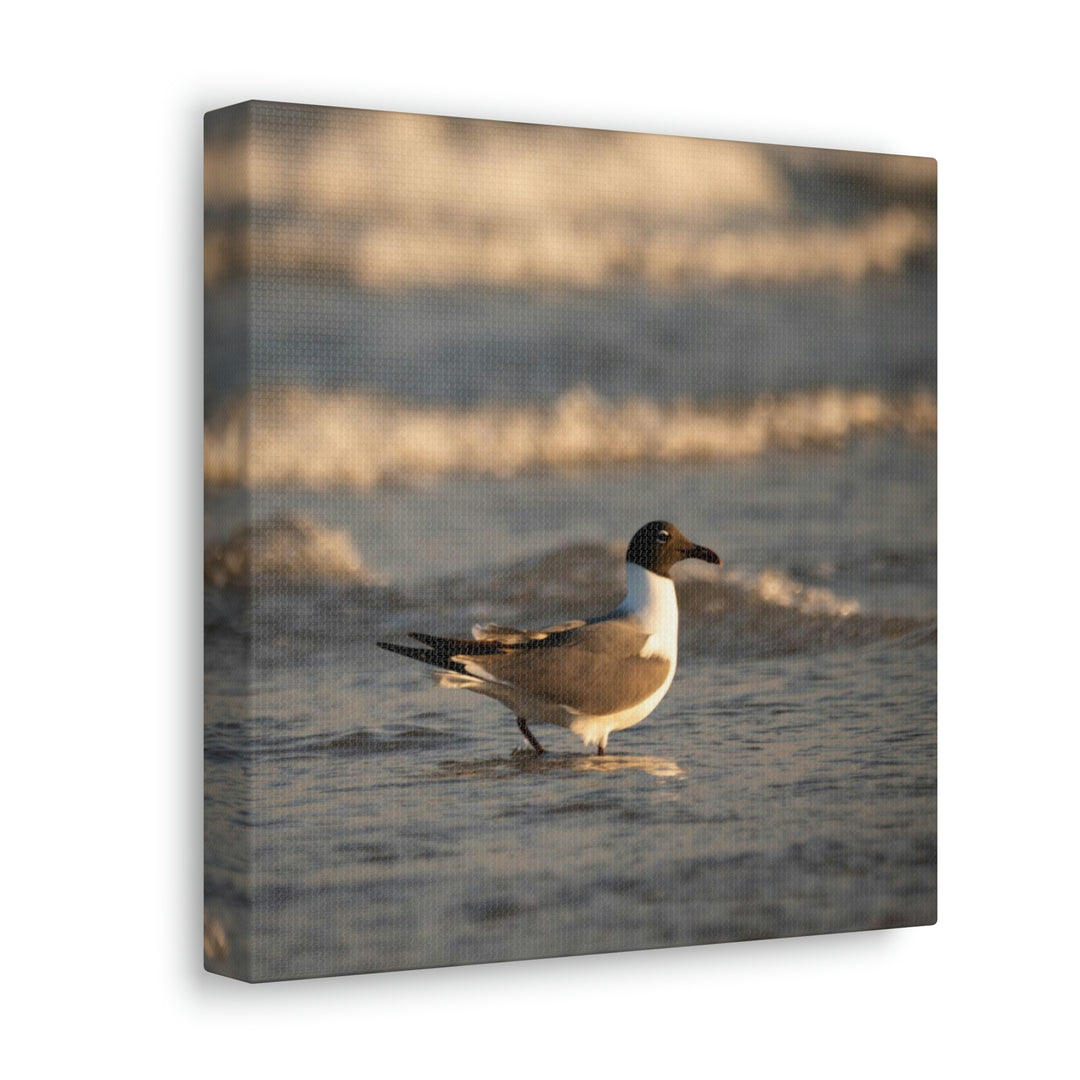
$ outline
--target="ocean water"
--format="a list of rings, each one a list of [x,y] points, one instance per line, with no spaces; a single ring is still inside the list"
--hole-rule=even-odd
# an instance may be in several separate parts
[[[729,292],[700,298],[614,295],[590,300],[489,294],[378,299],[342,286],[317,294],[323,337],[294,333],[297,321],[264,322],[246,393],[243,372],[223,362],[207,385],[206,608],[206,900],[210,969],[263,980],[925,924],[936,919],[936,468],[932,283],[917,274],[857,291],[818,288],[796,295]],[[434,686],[429,669],[374,646],[414,630],[462,635],[478,620],[530,626],[601,614],[621,599],[623,549],[636,527],[664,516],[724,559],[723,569],[688,563],[676,569],[681,616],[679,671],[664,703],[639,726],[613,735],[603,759],[562,728],[536,729],[549,753],[536,758],[497,702]],[[312,290],[269,283],[254,310],[310,310]],[[562,453],[547,453],[544,435],[556,425]]]
[[[922,159],[257,102],[208,115],[205,166],[206,959],[212,970],[262,980],[917,924],[935,919],[936,508],[936,163]],[[639,525],[662,516],[722,555],[724,568],[690,564],[676,570],[682,621],[679,670],[667,699],[640,726],[614,735],[602,760],[563,729],[537,730],[549,753],[534,757],[507,712],[491,700],[435,687],[428,669],[375,647],[414,631],[465,635],[476,621],[533,626],[604,613],[622,598],[624,546]]]

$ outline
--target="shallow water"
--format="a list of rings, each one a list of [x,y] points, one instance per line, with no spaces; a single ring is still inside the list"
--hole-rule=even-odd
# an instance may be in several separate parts
[[[816,454],[768,454],[736,464],[583,471],[503,479],[456,477],[425,485],[336,492],[272,491],[210,494],[207,501],[207,539],[222,540],[241,522],[302,514],[325,529],[343,529],[371,576],[352,585],[301,582],[271,573],[254,589],[207,586],[207,908],[229,941],[229,954],[209,966],[259,980],[920,924],[936,919],[936,622],[935,463],[932,445],[882,435]],[[608,758],[596,759],[569,731],[538,728],[549,755],[527,752],[510,714],[487,698],[436,688],[423,667],[375,648],[374,642],[415,630],[461,633],[478,620],[534,625],[602,613],[620,598],[621,547],[638,524],[671,515],[692,538],[719,550],[726,567],[690,566],[677,580],[682,618],[679,670],[667,699],[643,724],[612,736]]]
[[[250,915],[250,977],[267,979],[930,923],[935,917],[934,723],[933,649],[917,637],[853,652],[733,664],[720,675],[704,657],[688,659],[660,713],[615,741],[610,756],[595,759],[560,731],[545,739],[552,753],[539,758],[521,747],[512,720],[488,702],[455,700],[390,669],[375,676],[398,702],[374,715],[366,688],[326,685],[314,700],[289,677],[253,697],[257,718],[247,779],[254,795],[236,829],[247,831],[255,870],[248,881],[212,865],[210,903],[239,944]],[[239,764],[210,754],[206,789],[211,800],[235,781]],[[290,714],[316,733],[303,740],[285,735]]]

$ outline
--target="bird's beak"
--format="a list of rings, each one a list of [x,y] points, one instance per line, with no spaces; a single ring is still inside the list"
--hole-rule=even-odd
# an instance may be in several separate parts
[[[698,545],[692,545],[687,549],[685,557],[690,558],[697,559],[714,565],[721,566],[722,562],[715,552],[706,547]]]

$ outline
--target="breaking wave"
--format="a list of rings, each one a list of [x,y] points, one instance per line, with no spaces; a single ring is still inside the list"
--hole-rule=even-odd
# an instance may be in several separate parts
[[[509,603],[529,611],[552,612],[563,604],[590,608],[597,615],[620,599],[625,585],[625,544],[578,543],[498,568],[465,574],[440,581],[436,592],[451,606],[470,604],[484,611]],[[860,613],[856,601],[839,597],[826,588],[801,584],[785,571],[774,568],[758,571],[720,569],[686,560],[673,571],[682,613],[692,615],[711,615],[726,610],[750,606],[791,610],[800,614],[845,617]],[[427,586],[424,594],[431,597],[433,589]]]
[[[204,430],[204,477],[209,486],[285,487],[366,489],[379,484],[458,474],[506,477],[530,471],[650,463],[716,462],[749,457],[776,450],[793,452],[837,448],[861,433],[891,431],[918,439],[937,436],[936,397],[925,390],[903,395],[832,389],[703,404],[685,398],[662,404],[639,397],[613,402],[582,386],[545,405],[484,404],[471,407],[410,405],[356,392],[331,393],[292,388],[253,391],[239,397],[209,419]]]
[[[856,600],[804,582],[782,567],[720,569],[687,561],[673,571],[682,621],[694,631],[683,638],[686,651],[729,658],[800,653],[842,643],[864,643],[918,632],[933,632],[934,620],[865,613]],[[403,594],[398,600],[405,609],[393,620],[399,630],[412,630],[407,621],[421,611],[429,617],[435,606],[447,632],[466,629],[470,621],[489,620],[527,626],[549,625],[568,615],[598,615],[612,608],[622,597],[625,588],[624,545],[582,543],[489,571],[473,572],[428,585],[414,607]]]
[[[355,649],[387,635],[402,635],[419,628],[467,636],[473,622],[490,621],[526,627],[547,626],[569,616],[597,616],[617,605],[625,588],[624,545],[592,543],[569,545],[541,556],[406,586],[377,585],[350,544],[343,562],[344,535],[302,519],[278,519],[237,530],[226,544],[210,544],[206,550],[207,611],[207,634],[285,641],[295,650],[336,645]],[[688,652],[733,658],[801,653],[844,643],[864,643],[911,634],[934,634],[934,619],[864,613],[857,601],[803,580],[785,568],[721,569],[689,562],[677,566],[674,575],[683,622],[694,631],[684,638]],[[280,586],[292,589],[290,601],[282,607]],[[248,561],[230,564],[228,552]]]
[[[936,164],[932,159],[774,147],[735,142],[404,114],[251,103],[243,125],[210,116],[205,158],[206,237],[204,271],[208,284],[258,272],[326,275],[377,289],[459,285],[607,287],[635,279],[661,287],[694,287],[729,282],[861,281],[876,275],[895,275],[915,259],[931,257],[936,246]]]
[[[232,533],[226,542],[207,545],[204,552],[204,577],[207,582],[216,586],[240,586],[265,583],[297,585],[310,584],[372,584],[376,580],[365,568],[347,533],[322,527],[306,517],[289,516],[246,525]]]

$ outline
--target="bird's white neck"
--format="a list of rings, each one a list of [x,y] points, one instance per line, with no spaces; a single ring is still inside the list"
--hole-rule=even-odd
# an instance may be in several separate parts
[[[615,614],[633,617],[650,637],[653,648],[657,651],[673,657],[677,649],[678,625],[678,608],[674,584],[670,578],[656,574],[633,562],[628,562],[626,566],[627,578],[627,594]]]

